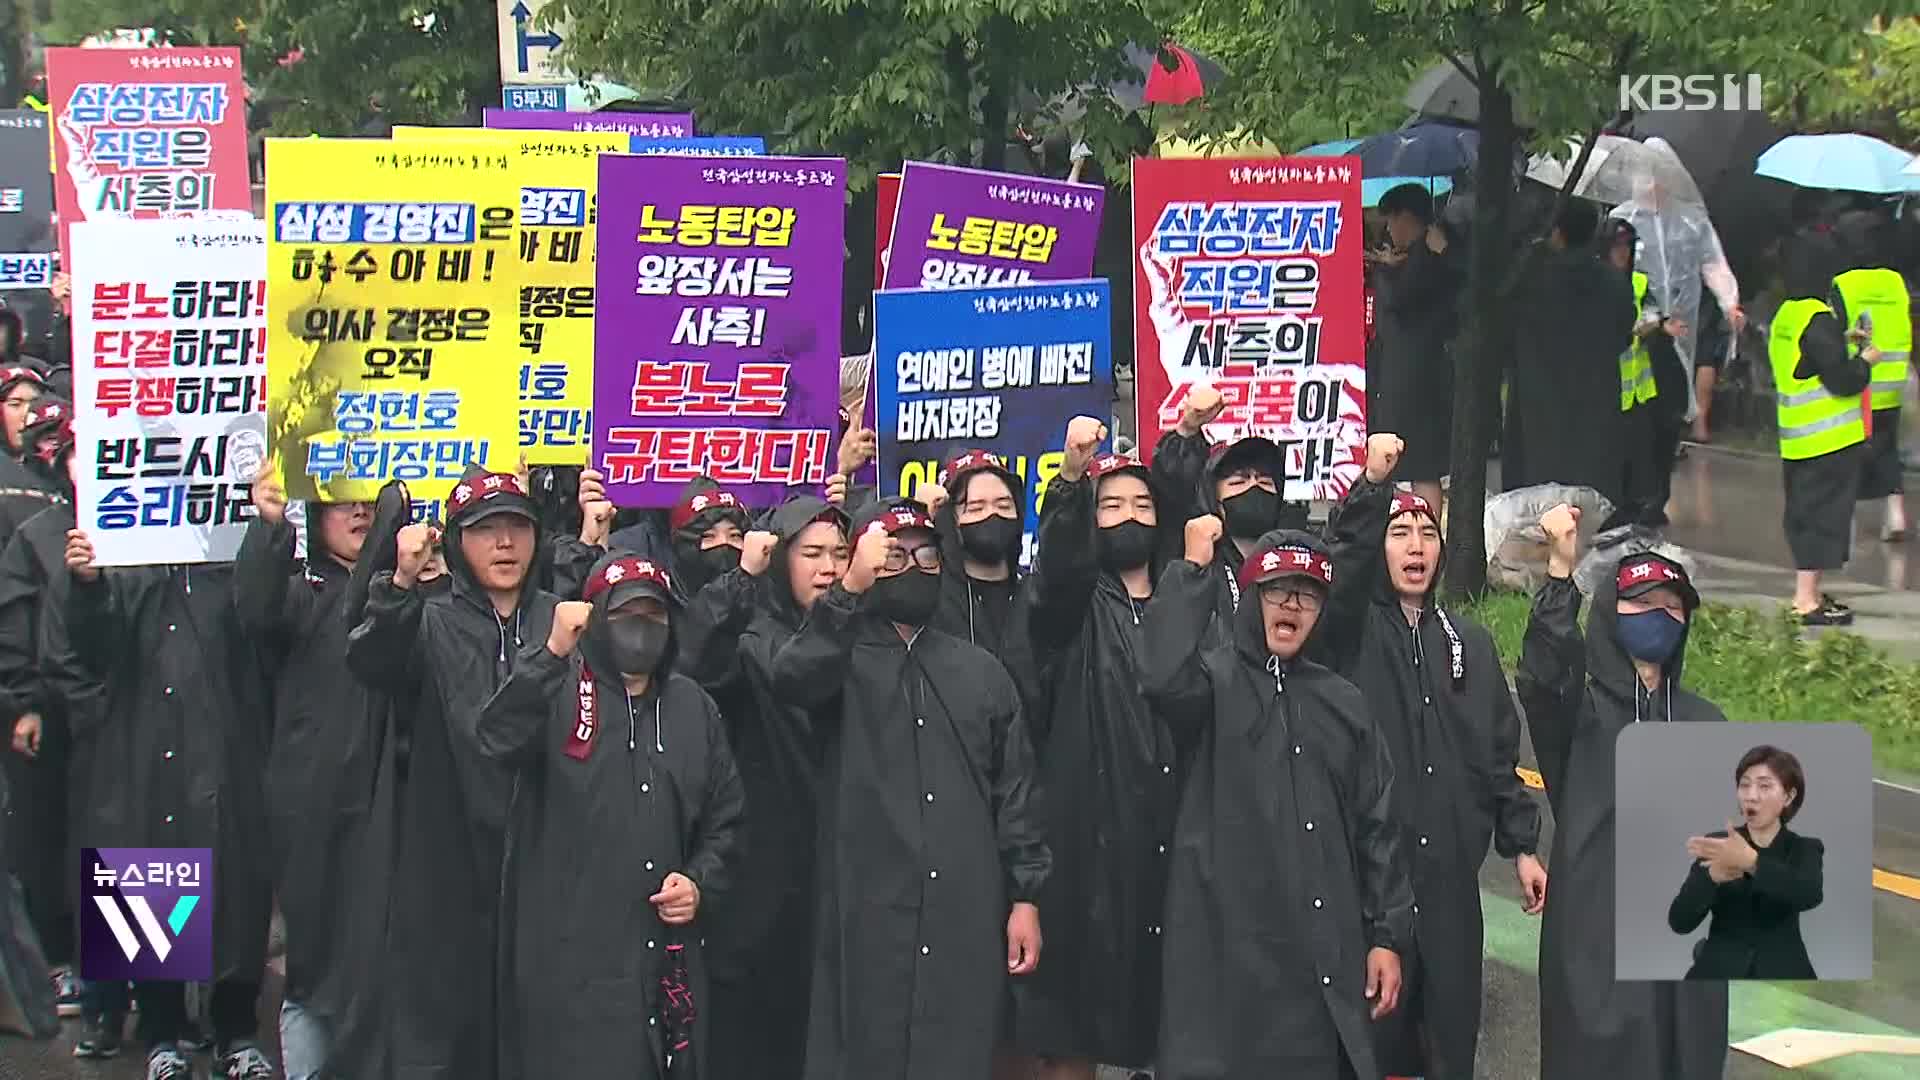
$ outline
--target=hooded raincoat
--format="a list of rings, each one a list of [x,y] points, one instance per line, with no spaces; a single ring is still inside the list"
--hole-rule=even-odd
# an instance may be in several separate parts
[[[1394,781],[1390,752],[1359,691],[1336,673],[1300,657],[1283,663],[1267,651],[1261,603],[1242,604],[1230,644],[1202,645],[1214,588],[1201,567],[1181,559],[1164,572],[1146,623],[1146,646],[1157,662],[1146,672],[1142,688],[1192,756],[1175,829],[1165,928],[1166,950],[1159,1064],[1159,1080],[1245,1080],[1256,1077],[1378,1077],[1365,989],[1367,954],[1372,948],[1406,950],[1413,898],[1389,795]],[[1287,544],[1326,554],[1317,537],[1282,529],[1262,538],[1261,548]]]
[[[528,574],[515,613],[502,619],[462,555],[462,528],[497,499],[533,508],[507,477],[494,492],[450,512],[444,546],[451,586],[443,591],[395,586],[391,570],[376,575],[370,583],[363,616],[348,636],[347,665],[367,686],[389,695],[408,744],[386,930],[380,937],[390,974],[391,1076],[396,1080],[493,1080],[496,1075],[496,980],[497,906],[505,828],[515,782],[511,770],[482,752],[475,729],[485,704],[510,673],[523,645],[546,641],[556,598],[538,589],[534,572]],[[544,538],[536,543],[532,566],[544,564]],[[495,478],[471,471],[462,487]]]
[[[1727,1053],[1728,991],[1725,984],[1615,981],[1615,742],[1620,732],[1635,722],[1724,721],[1719,708],[1681,688],[1685,638],[1666,666],[1661,690],[1647,691],[1618,640],[1614,576],[1604,575],[1595,589],[1584,644],[1577,625],[1581,596],[1573,581],[1549,578],[1537,595],[1524,641],[1516,684],[1555,819],[1551,886],[1540,937],[1542,1080],[1608,1080],[1627,1076],[1649,1080],[1716,1080],[1723,1075]]]
[[[1547,483],[1592,487],[1618,507],[1623,502],[1625,418],[1620,409],[1620,354],[1630,347],[1636,312],[1630,281],[1584,248],[1544,254],[1515,304],[1518,349],[1507,404],[1515,420],[1510,430],[1513,470],[1502,457],[1502,484],[1507,490]]]
[[[1146,602],[1133,600],[1116,576],[1100,569],[1095,513],[1096,477],[1068,483],[1056,477],[1047,489],[1036,573],[1030,581],[1032,636],[1040,664],[1050,672],[1041,724],[1035,727],[1044,831],[1054,861],[1041,901],[1046,947],[1039,969],[1015,983],[1014,1045],[1030,1053],[1142,1066],[1152,1061],[1159,1004],[1162,910],[1180,771],[1172,736],[1138,689],[1143,661]],[[1159,552],[1151,567],[1158,574],[1171,543],[1170,518],[1160,512]]]
[[[695,682],[674,672],[672,639],[644,693],[628,692],[606,638],[610,601],[618,594],[610,589],[594,596],[592,618],[575,654],[555,657],[544,639],[525,645],[513,671],[484,707],[476,731],[482,754],[513,766],[519,779],[510,823],[503,883],[502,1078],[512,1080],[565,1076],[665,1080],[705,1076],[706,974],[702,936],[706,904],[726,889],[726,870],[744,808],[742,791],[717,708]],[[694,923],[669,927],[649,901],[669,873],[684,873],[700,890],[701,908]],[[611,567],[651,572],[654,564],[615,552],[595,563],[587,586]],[[668,996],[690,995],[695,1019],[691,1032],[676,1028],[684,1014]]]
[[[774,656],[773,693],[821,722],[812,733],[825,763],[820,792],[815,959],[806,1080],[979,1080],[990,1073],[1006,975],[1006,927],[1012,903],[1037,901],[1050,864],[1032,806],[1032,762],[1018,691],[997,660],[983,650],[929,628],[904,641],[893,625],[860,609],[859,598],[837,585],[815,605],[798,633]]]
[[[966,572],[956,504],[964,498],[970,478],[981,471],[998,475],[1007,485],[1021,511],[1016,519],[1025,531],[1026,485],[1016,473],[991,464],[977,464],[945,478],[951,498],[933,515],[943,554],[941,594],[930,627],[980,647],[999,659],[1019,688],[1029,717],[1038,704],[1040,674],[1035,665],[1029,632],[1027,580],[1019,573],[1021,553],[1018,544],[1008,553],[1009,577],[999,581],[976,580]]]
[[[1390,753],[1396,781],[1390,802],[1413,886],[1413,935],[1402,955],[1403,989],[1400,1008],[1373,1026],[1380,1068],[1391,1075],[1418,1075],[1434,1080],[1472,1080],[1482,1001],[1483,922],[1477,874],[1490,844],[1504,860],[1536,852],[1540,810],[1517,776],[1520,723],[1493,640],[1481,626],[1437,605],[1430,590],[1417,623],[1409,624],[1389,579],[1383,546],[1395,496],[1392,483],[1372,484],[1361,478],[1327,522],[1336,581],[1316,642],[1321,659],[1362,691],[1366,706]],[[1428,579],[1437,588],[1445,557],[1435,550]]]
[[[1267,471],[1284,497],[1285,481],[1282,452],[1276,443],[1254,435],[1228,443],[1209,443],[1204,435],[1187,437],[1176,429],[1165,432],[1156,447],[1152,465],[1157,491],[1168,493],[1171,502],[1162,515],[1179,524],[1201,515],[1216,515],[1226,522],[1226,510],[1217,493],[1217,483],[1234,469],[1250,465]],[[1240,598],[1238,577],[1244,557],[1230,536],[1217,546],[1210,575],[1217,584],[1216,610],[1221,622],[1210,629],[1223,641],[1231,636],[1230,629]],[[1263,534],[1275,528],[1306,529],[1310,514],[1307,505],[1280,501],[1278,514],[1255,535],[1239,537],[1239,543],[1251,546]]]
[[[1375,295],[1375,336],[1369,356],[1369,430],[1398,433],[1407,445],[1399,467],[1401,480],[1435,482],[1450,472],[1454,381],[1452,343],[1459,323],[1456,308],[1461,282],[1459,246],[1450,247],[1445,254],[1434,254],[1423,239],[1415,239],[1401,265],[1372,267]]]

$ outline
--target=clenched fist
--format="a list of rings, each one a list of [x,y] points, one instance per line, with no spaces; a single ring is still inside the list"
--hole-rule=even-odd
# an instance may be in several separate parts
[[[562,601],[555,606],[552,623],[547,643],[548,650],[557,657],[564,658],[572,654],[585,630],[593,612],[592,604],[584,601]]]
[[[1204,568],[1212,565],[1216,545],[1224,535],[1223,521],[1213,514],[1190,519],[1185,526],[1185,556],[1186,560]]]
[[[1563,503],[1549,510],[1541,519],[1540,525],[1549,540],[1549,574],[1554,577],[1563,578],[1570,576],[1577,561],[1578,551],[1578,532],[1581,513],[1577,507]]]
[[[922,504],[930,515],[936,514],[949,501],[950,495],[946,488],[936,483],[921,483],[915,487],[914,498]]]
[[[1107,438],[1108,430],[1105,424],[1095,418],[1085,415],[1072,418],[1067,428],[1064,443],[1064,458],[1058,474],[1069,483],[1078,481],[1084,474],[1087,466],[1097,453],[1100,443]]]
[[[871,429],[852,427],[844,434],[838,449],[837,463],[839,472],[849,476],[856,473],[877,455],[877,434]]]
[[[888,555],[898,542],[880,528],[870,528],[859,537],[847,570],[843,578],[842,586],[846,591],[857,595],[865,592],[874,582],[883,568]]]
[[[417,581],[430,556],[434,535],[434,527],[425,523],[413,523],[402,528],[396,537],[397,553],[393,582],[398,589],[409,589]]]
[[[1226,403],[1219,390],[1211,386],[1194,386],[1189,392],[1184,405],[1183,414],[1178,426],[1180,433],[1190,438],[1201,434],[1207,424],[1212,423],[1223,412]]]
[[[767,531],[755,530],[747,533],[744,537],[739,567],[750,575],[756,577],[762,576],[771,564],[773,552],[780,539],[777,535]]]
[[[843,507],[847,500],[850,484],[849,476],[845,473],[837,473],[830,476],[826,482],[824,490],[824,497],[829,504]]]
[[[1384,483],[1391,477],[1405,448],[1405,442],[1398,436],[1391,433],[1377,433],[1369,436],[1366,445],[1366,477],[1369,482],[1376,485]]]
[[[266,465],[253,483],[251,491],[252,503],[258,516],[269,525],[277,526],[284,520],[287,503],[287,497],[275,474],[271,465]]]
[[[605,546],[615,510],[606,493],[603,474],[591,468],[582,470],[579,481],[578,504],[582,512],[581,541],[592,546]]]
[[[72,575],[80,581],[91,582],[99,579],[101,571],[94,565],[95,553],[93,545],[85,532],[78,529],[68,530],[65,552],[65,562]]]

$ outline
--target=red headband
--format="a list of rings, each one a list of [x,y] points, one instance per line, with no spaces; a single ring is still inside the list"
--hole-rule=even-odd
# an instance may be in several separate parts
[[[34,368],[22,366],[14,366],[0,370],[0,384],[11,383],[23,379],[30,380],[39,385],[45,386],[45,380],[41,373]]]
[[[1664,584],[1675,583],[1690,588],[1690,583],[1685,574],[1664,559],[1648,557],[1623,562],[1619,568],[1616,580],[1616,591],[1624,593],[1627,589],[1648,584]]]
[[[1394,495],[1388,520],[1406,513],[1416,513],[1425,515],[1437,525],[1439,521],[1430,503],[1420,495],[1410,492],[1399,492]]]
[[[1089,479],[1098,480],[1108,475],[1130,469],[1142,468],[1140,462],[1132,457],[1113,453],[1097,456],[1087,467],[1086,475]]]
[[[872,520],[865,528],[865,532],[881,531],[891,536],[914,529],[934,530],[934,522],[918,505],[901,504],[890,508]]]
[[[1004,459],[990,452],[982,450],[969,450],[955,457],[944,465],[939,475],[938,483],[943,487],[949,486],[954,478],[966,472],[982,469],[992,469],[1003,472],[1011,472]]]
[[[518,495],[523,498],[531,498],[519,476],[512,474],[490,472],[475,476],[460,483],[454,490],[448,504],[448,516],[449,520],[472,504],[489,500],[504,494]]]
[[[589,602],[618,584],[636,581],[650,583],[671,594],[672,586],[669,575],[652,561],[633,557],[626,557],[609,562],[593,575],[584,588],[582,598]]]
[[[1242,586],[1250,586],[1263,579],[1278,576],[1303,576],[1315,579],[1331,589],[1333,581],[1333,565],[1329,557],[1302,546],[1283,545],[1258,552],[1246,560],[1239,575]]]
[[[738,499],[730,492],[720,489],[712,489],[697,493],[674,508],[670,515],[670,530],[677,532],[699,515],[711,509],[723,508],[744,513]]]

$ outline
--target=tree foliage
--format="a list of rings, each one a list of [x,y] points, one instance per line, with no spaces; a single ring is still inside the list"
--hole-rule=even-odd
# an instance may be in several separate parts
[[[1865,131],[1911,150],[1920,151],[1920,14],[1896,20],[1859,37],[1859,51],[1853,62],[1834,71],[1832,78],[1807,83],[1793,99],[1779,103],[1775,114],[1794,127]]]

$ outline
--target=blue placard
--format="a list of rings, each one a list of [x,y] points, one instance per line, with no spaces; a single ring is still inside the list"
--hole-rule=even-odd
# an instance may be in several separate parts
[[[877,395],[880,486],[883,493],[911,495],[919,482],[937,482],[943,464],[960,453],[978,448],[1000,455],[1027,483],[1025,562],[1030,564],[1041,492],[1060,466],[1066,422],[1081,414],[1107,419],[1112,408],[1110,285],[1103,279],[966,290],[901,290],[876,293],[874,383]]]
[[[555,85],[533,85],[525,86],[505,85],[503,89],[503,108],[514,111],[565,111],[566,99],[566,87]]]
[[[648,138],[635,136],[631,144],[631,152],[638,156],[765,156],[764,140],[760,137],[699,136],[682,138]]]

